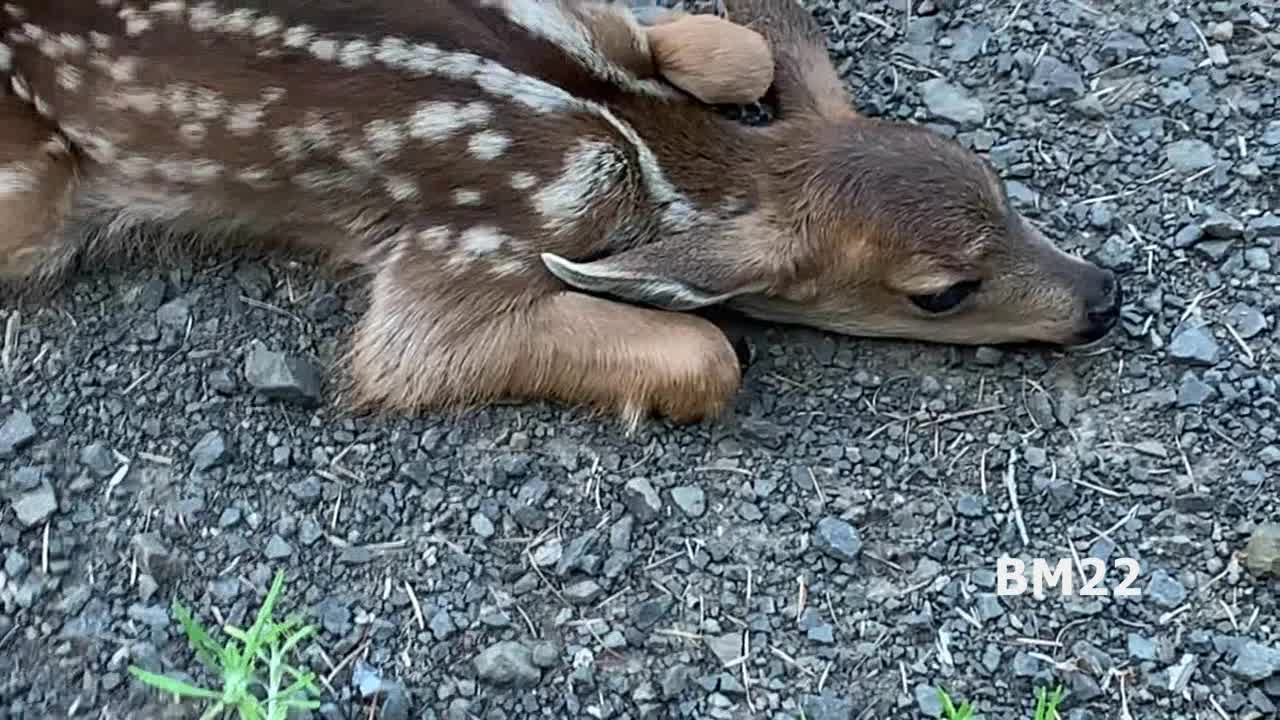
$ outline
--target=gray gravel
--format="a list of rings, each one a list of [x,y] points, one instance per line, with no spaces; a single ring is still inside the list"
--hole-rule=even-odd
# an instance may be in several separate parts
[[[746,324],[756,354],[731,418],[722,424],[677,428],[654,422],[629,439],[615,426],[554,405],[495,407],[461,417],[350,418],[337,411],[328,373],[363,302],[357,285],[319,277],[305,264],[243,257],[94,270],[44,306],[2,307],[3,324],[21,310],[0,389],[0,656],[14,659],[0,679],[0,717],[193,717],[132,680],[127,663],[206,680],[169,608],[177,597],[208,623],[248,624],[277,569],[288,577],[280,612],[299,611],[320,629],[299,654],[328,684],[315,718],[582,718],[909,719],[935,716],[937,687],[974,702],[984,718],[1030,718],[1034,687],[1063,683],[1067,720],[1121,718],[1122,696],[1134,720],[1274,717],[1280,701],[1280,425],[1276,257],[1280,250],[1280,19],[1272,2],[959,3],[943,0],[846,4],[806,0],[830,36],[830,47],[863,112],[926,123],[987,155],[1006,179],[1011,199],[1052,238],[1123,273],[1127,300],[1116,336],[1093,351],[1066,355],[1040,348],[957,348],[841,338],[801,329]],[[997,559],[1072,556],[1138,560],[1137,597],[997,596]],[[1106,588],[1125,580],[1124,567],[1108,565]]]

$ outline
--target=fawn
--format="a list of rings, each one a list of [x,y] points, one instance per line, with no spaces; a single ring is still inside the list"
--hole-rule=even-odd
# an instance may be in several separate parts
[[[922,127],[857,114],[826,52],[815,18],[792,0],[725,0],[728,17],[640,11],[598,0],[10,0],[1,15],[0,66],[10,86],[0,102],[0,273],[22,288],[51,288],[70,268],[128,248],[163,249],[185,240],[228,244],[249,239],[270,247],[313,251],[368,276],[368,310],[357,325],[348,355],[351,408],[388,411],[453,410],[499,401],[547,400],[594,408],[634,423],[651,414],[686,423],[721,414],[741,385],[739,357],[723,330],[691,311],[720,305],[758,319],[795,323],[844,334],[970,344],[1035,341],[1078,346],[1102,339],[1116,323],[1122,292],[1113,274],[1060,250],[1011,209],[1000,178],[978,155]],[[777,107],[777,121],[757,128],[726,118],[713,103],[747,103],[767,95]]]

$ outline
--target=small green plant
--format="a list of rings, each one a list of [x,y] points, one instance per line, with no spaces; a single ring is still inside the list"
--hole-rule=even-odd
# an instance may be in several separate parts
[[[973,717],[974,709],[968,701],[963,701],[959,708],[956,708],[949,696],[940,686],[937,691],[943,707],[943,717],[947,720],[969,720]]]
[[[1063,688],[1059,685],[1051,695],[1047,695],[1044,687],[1038,687],[1036,690],[1037,703],[1034,711],[1033,720],[1055,720],[1057,717],[1057,708],[1061,700]]]
[[[1035,693],[1037,702],[1034,711],[1033,720],[1057,720],[1058,716],[1056,711],[1061,699],[1063,688],[1059,685],[1050,696],[1043,687],[1037,688]],[[968,701],[964,702],[957,708],[943,688],[939,687],[937,691],[943,707],[943,719],[948,720],[971,720],[974,716],[975,711]]]
[[[319,695],[310,672],[302,672],[288,664],[287,655],[299,642],[315,632],[315,626],[298,627],[301,619],[291,616],[281,623],[271,620],[271,612],[283,585],[284,574],[278,572],[252,626],[246,631],[227,624],[223,629],[230,638],[224,646],[219,646],[183,605],[175,599],[173,609],[199,659],[223,680],[221,690],[198,687],[176,679],[153,673],[131,665],[129,672],[145,683],[176,696],[203,699],[212,703],[202,715],[200,720],[209,720],[236,711],[241,720],[284,720],[291,708],[314,709],[319,707],[319,701],[308,699],[309,694]],[[266,676],[262,675],[262,664],[266,664]],[[284,687],[287,674],[290,684]]]

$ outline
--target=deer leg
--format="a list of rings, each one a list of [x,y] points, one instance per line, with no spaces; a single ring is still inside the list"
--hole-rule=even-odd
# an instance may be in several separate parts
[[[27,281],[51,280],[60,274],[65,262],[58,237],[70,204],[76,176],[76,158],[70,145],[60,132],[16,95],[0,92],[0,282],[23,284]]]
[[[496,402],[545,400],[586,407],[625,419],[632,426],[653,413],[681,423],[714,418],[728,407],[741,382],[740,359],[729,339],[709,321],[694,316],[628,305],[576,292],[550,292],[535,298],[504,296],[498,284],[445,297],[439,288],[458,284],[414,274],[422,267],[385,267],[373,277],[369,310],[357,330],[350,357],[353,405],[357,410],[452,411]]]

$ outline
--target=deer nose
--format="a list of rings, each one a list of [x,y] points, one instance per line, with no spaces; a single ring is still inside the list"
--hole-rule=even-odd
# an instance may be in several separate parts
[[[1123,292],[1120,284],[1114,272],[1106,271],[1097,295],[1091,299],[1086,307],[1087,318],[1092,330],[1104,334],[1114,327],[1119,318],[1121,306],[1123,302]]]

